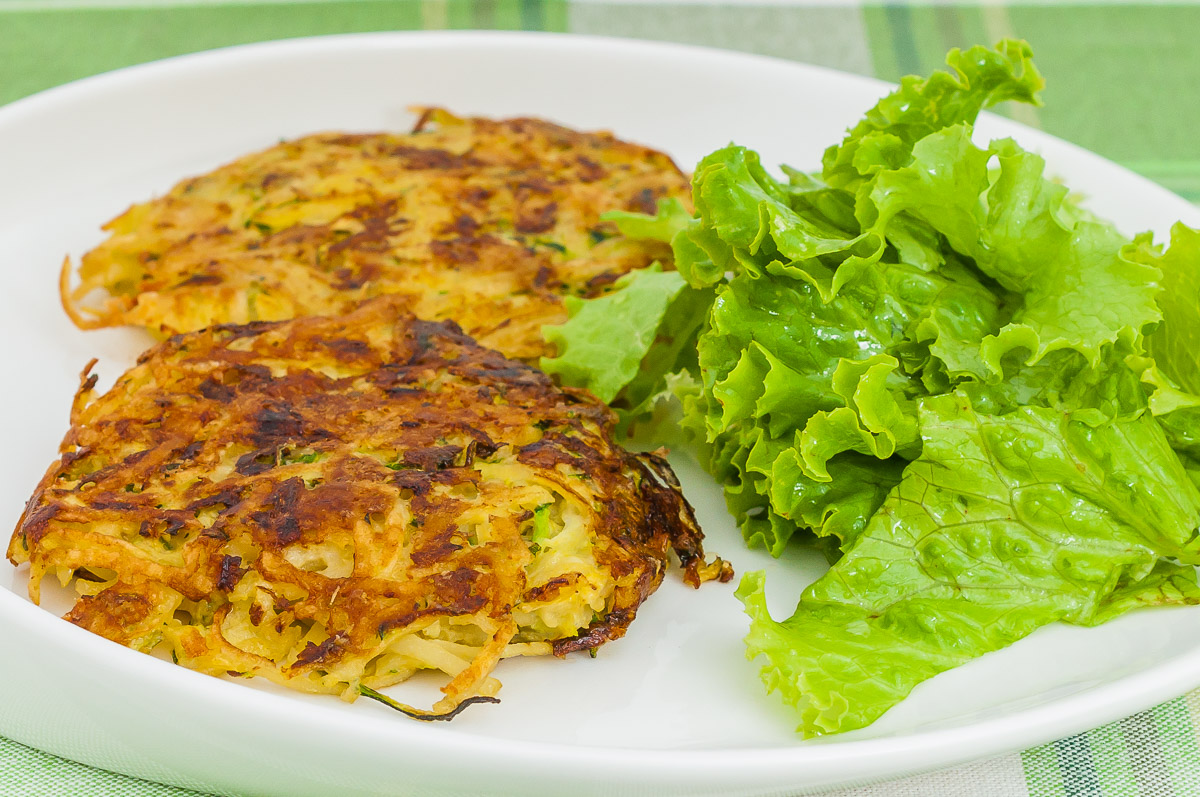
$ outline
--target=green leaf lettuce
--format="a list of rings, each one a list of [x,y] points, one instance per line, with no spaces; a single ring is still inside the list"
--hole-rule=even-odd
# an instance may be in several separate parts
[[[665,204],[656,216],[612,215],[625,233],[672,242],[676,272],[647,271],[627,278],[613,295],[573,306],[569,323],[546,332],[561,354],[545,366],[569,384],[587,386],[631,419],[644,416],[656,397],[675,396],[702,462],[718,482],[746,541],[778,555],[789,545],[813,545],[832,561],[830,572],[804,590],[794,616],[778,622],[766,613],[761,576],[748,574],[739,591],[751,620],[748,654],[763,658],[763,682],[796,708],[806,736],[868,725],[925,679],[1057,622],[1092,625],[1139,607],[1200,602],[1195,576],[1200,500],[1200,233],[1179,225],[1166,249],[1142,235],[1132,241],[1082,208],[1036,156],[1009,139],[977,144],[973,125],[980,110],[1006,100],[1037,103],[1042,81],[1022,41],[950,53],[950,72],[906,79],[824,156],[821,173],[769,174],[754,151],[732,144],[704,157],[692,176],[695,215]]]

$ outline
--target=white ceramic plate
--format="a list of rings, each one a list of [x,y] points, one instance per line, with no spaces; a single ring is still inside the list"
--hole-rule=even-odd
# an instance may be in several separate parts
[[[0,565],[0,734],[60,755],[138,776],[218,792],[267,795],[450,794],[781,794],[894,776],[1030,746],[1131,714],[1200,684],[1200,609],[1147,611],[1092,630],[1056,627],[932,680],[867,731],[805,744],[794,736],[795,719],[774,696],[767,696],[743,653],[744,618],[730,584],[689,590],[673,575],[645,605],[627,637],[590,659],[508,661],[499,665],[503,704],[473,707],[448,725],[413,723],[368,700],[352,705],[207,677],[122,648],[72,626],[24,598],[24,573]],[[878,82],[793,63],[693,48],[578,37],[518,34],[381,34],[292,41],[229,49],[137,67],[68,85],[0,109],[0,353],[0,440],[0,529],[11,528],[66,429],[69,402],[82,364],[97,355],[107,381],[130,364],[147,339],[129,330],[79,333],[58,307],[55,282],[59,261],[102,240],[98,226],[131,203],[163,191],[175,181],[284,138],[320,130],[407,129],[409,104],[430,103],[477,115],[539,115],[582,128],[603,128],[670,152],[686,168],[730,139],[760,149],[766,162],[809,167],[888,87]],[[1200,213],[1176,196],[1071,145],[991,117],[979,126],[986,136],[1014,135],[1125,229],[1165,231],[1176,218],[1200,222]],[[799,555],[779,563],[744,548],[712,482],[695,468],[679,462],[688,495],[699,509],[710,549],[730,558],[739,572],[766,567],[774,612],[785,617],[820,564]]]

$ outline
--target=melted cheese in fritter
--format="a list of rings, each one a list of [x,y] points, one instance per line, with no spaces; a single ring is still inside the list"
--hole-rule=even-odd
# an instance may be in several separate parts
[[[587,393],[556,388],[543,373],[477,345],[451,324],[413,320],[397,297],[383,297],[344,316],[224,327],[174,337],[150,350],[102,396],[94,393],[95,376],[84,378],[60,457],[43,478],[12,537],[7,555],[15,563],[30,563],[32,598],[47,573],[75,583],[81,595],[68,620],[141,651],[167,645],[178,662],[203,671],[263,676],[296,689],[386,699],[375,691],[423,669],[438,669],[451,677],[432,713],[396,705],[414,717],[448,716],[470,701],[492,698],[500,685],[489,674],[501,657],[589,649],[620,636],[663,577],[669,549],[676,550],[690,583],[731,574],[720,561],[704,565],[699,531],[666,463],[654,455],[631,455],[612,442],[612,413]]]
[[[63,304],[79,326],[141,325],[160,335],[195,330],[211,325],[344,312],[365,299],[382,294],[400,294],[419,318],[454,321],[482,344],[530,363],[545,352],[539,328],[566,321],[563,296],[597,296],[627,271],[670,259],[669,246],[623,238],[600,214],[612,209],[654,213],[658,198],[691,199],[687,180],[665,154],[617,140],[607,133],[582,133],[534,119],[460,119],[442,110],[429,110],[412,134],[320,134],[285,142],[179,184],[161,198],[134,206],[105,226],[112,236],[81,259],[78,287],[69,290],[69,264],[63,264]]]

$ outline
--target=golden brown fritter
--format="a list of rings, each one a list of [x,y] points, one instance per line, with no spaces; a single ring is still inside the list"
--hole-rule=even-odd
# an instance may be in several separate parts
[[[396,705],[413,716],[447,716],[474,699],[491,699],[500,685],[488,675],[502,656],[575,652],[620,637],[663,577],[670,548],[678,555],[690,584],[732,575],[726,564],[704,564],[700,532],[666,462],[654,455],[629,454],[613,442],[611,412],[584,391],[557,389],[543,373],[477,345],[451,323],[414,320],[395,296],[368,301],[348,315],[227,326],[176,336],[150,350],[102,396],[86,369],[61,452],[28,503],[7,550],[10,561],[31,564],[30,595],[37,601],[42,577],[74,578],[81,595],[68,620],[141,651],[168,644],[179,663],[208,672],[259,675],[297,689],[354,697],[403,680],[420,668],[440,669],[452,678],[431,713]]]
[[[71,290],[69,263],[63,264],[63,306],[81,328],[139,324],[160,335],[195,330],[217,323],[236,323],[345,312],[366,298],[384,294],[404,294],[414,315],[431,320],[453,320],[482,344],[531,363],[545,352],[539,328],[565,321],[564,295],[596,297],[628,270],[671,259],[670,248],[660,243],[628,240],[599,215],[612,209],[654,213],[658,199],[671,196],[690,203],[689,181],[666,155],[601,133],[582,133],[535,119],[460,119],[443,110],[427,110],[412,134],[320,134],[286,142],[181,183],[161,198],[134,206],[105,226],[112,236],[81,259],[79,286]]]

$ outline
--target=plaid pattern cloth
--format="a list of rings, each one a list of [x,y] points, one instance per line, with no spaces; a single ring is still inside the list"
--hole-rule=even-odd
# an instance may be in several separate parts
[[[1192,201],[1200,202],[1200,137],[1186,117],[1200,117],[1200,105],[1191,101],[1200,82],[1200,5],[1076,0],[1059,3],[874,4],[843,0],[797,4],[732,0],[725,2],[604,2],[600,0],[0,0],[0,104],[74,79],[136,63],[233,44],[310,35],[366,31],[437,29],[537,30],[621,36],[700,44],[794,59],[894,81],[906,73],[926,73],[941,66],[946,50],[1016,36],[1030,40],[1041,68],[1052,77],[1043,109],[1019,108],[1011,113],[1020,121],[1079,144],[1148,177]],[[1200,690],[1113,724],[1026,751],[941,772],[831,794],[843,797],[1192,797],[1200,792]],[[16,797],[183,797],[197,793],[113,774],[57,758],[0,738],[0,795]]]

